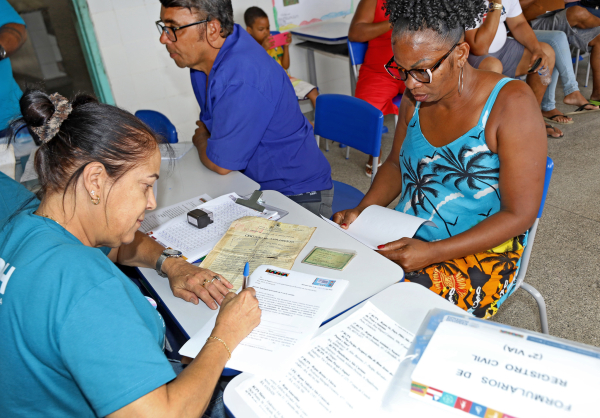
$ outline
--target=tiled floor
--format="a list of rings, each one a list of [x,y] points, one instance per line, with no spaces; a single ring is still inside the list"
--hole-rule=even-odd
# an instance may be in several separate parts
[[[574,116],[575,123],[571,125],[558,125],[566,135],[560,139],[549,139],[549,156],[555,161],[555,168],[543,216],[540,222],[527,275],[526,282],[537,288],[546,299],[550,332],[553,335],[600,347],[600,210],[600,112]],[[326,155],[331,164],[334,179],[345,182],[366,192],[371,181],[364,173],[366,155],[352,149],[350,159],[345,161],[345,150],[334,144]],[[532,330],[540,331],[539,318],[536,302],[521,288],[507,300],[493,320]],[[383,135],[382,156],[387,157],[393,140],[393,118],[389,116],[384,121],[391,133]],[[557,93],[558,108],[564,112],[573,111],[574,107],[562,104],[562,89],[560,83]],[[578,80],[582,83],[586,65],[581,65]],[[592,88],[580,87],[585,97],[589,97]]]

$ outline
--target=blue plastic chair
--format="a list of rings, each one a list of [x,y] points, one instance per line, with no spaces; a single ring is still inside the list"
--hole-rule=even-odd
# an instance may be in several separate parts
[[[347,41],[349,53],[350,66],[351,66],[353,72],[354,78],[351,82],[353,83],[353,96],[356,82],[358,79],[358,66],[364,62],[365,57],[368,47],[368,42],[357,42]],[[393,104],[399,108],[402,97],[402,93],[392,99]],[[397,114],[395,117],[395,125],[397,125]],[[386,128],[383,133],[387,132]]]
[[[554,165],[553,160],[547,156],[547,161],[543,194],[537,218],[532,226],[529,230],[526,246],[522,256],[519,271],[516,278],[516,282],[513,293],[520,288],[526,291],[534,298],[538,305],[542,333],[549,334],[546,306],[544,299],[540,292],[532,286],[523,282],[526,274],[539,221],[543,213],[545,202],[553,171]]]
[[[147,125],[157,134],[161,136],[169,143],[178,143],[178,135],[175,127],[165,115],[157,111],[151,110],[139,110],[135,112],[135,116],[142,120]]]
[[[373,156],[373,173],[371,181],[375,178],[381,149],[381,136],[383,125],[383,116],[382,112],[370,104],[360,99],[351,96],[334,94],[324,94],[317,97],[317,106],[315,112],[315,125],[314,130],[318,142],[320,142],[320,137],[330,140],[341,143]],[[337,208],[336,200],[349,198],[350,193],[346,187],[336,185],[335,189],[333,206]],[[364,195],[358,189],[354,189],[351,201],[356,203],[351,207],[356,207]],[[360,193],[360,196],[356,192]]]

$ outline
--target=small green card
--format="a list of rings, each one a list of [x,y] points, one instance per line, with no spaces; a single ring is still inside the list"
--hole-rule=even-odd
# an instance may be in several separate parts
[[[302,262],[308,264],[331,269],[338,270],[343,270],[356,255],[356,253],[351,251],[330,249],[319,247],[315,247],[305,258]]]

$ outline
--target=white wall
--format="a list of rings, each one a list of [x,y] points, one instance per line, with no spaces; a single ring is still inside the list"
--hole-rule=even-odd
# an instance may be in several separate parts
[[[154,23],[160,17],[160,2],[156,0],[87,0],[91,16],[103,61],[115,100],[117,105],[132,112],[141,109],[150,109],[162,112],[176,125],[181,143],[191,141],[200,110],[192,90],[188,69],[179,69],[168,55],[164,46],[159,43],[159,35]],[[331,93],[350,94],[350,83],[347,59],[315,53],[319,89],[321,93]],[[244,29],[243,13],[250,6],[259,6],[267,13],[274,29],[272,0],[233,0],[234,18]],[[306,51],[292,45],[290,74],[302,79],[308,80],[308,72],[306,60]],[[302,103],[303,112],[312,110],[309,101]],[[350,20],[351,16],[344,18]]]

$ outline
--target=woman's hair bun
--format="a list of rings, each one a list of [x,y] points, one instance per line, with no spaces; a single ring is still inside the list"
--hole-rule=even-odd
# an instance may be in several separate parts
[[[20,101],[20,108],[23,120],[27,125],[29,127],[39,127],[43,125],[51,118],[55,111],[55,106],[51,101],[48,94],[40,90],[28,89],[24,93]]]
[[[80,93],[75,96],[75,97],[71,102],[71,103],[74,109],[78,106],[90,103],[99,103],[97,99],[93,96],[85,93]]]

